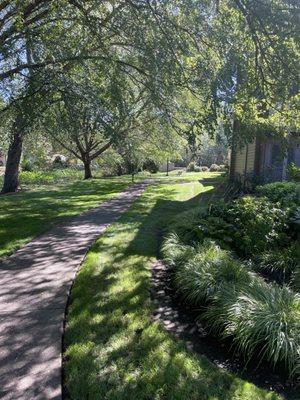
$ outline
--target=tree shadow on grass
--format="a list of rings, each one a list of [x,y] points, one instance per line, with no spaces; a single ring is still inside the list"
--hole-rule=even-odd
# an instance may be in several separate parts
[[[157,230],[178,213],[198,204],[199,198],[185,202],[168,200],[175,197],[175,189],[158,186],[148,190],[121,219],[118,223],[99,239],[90,252],[76,280],[72,293],[65,338],[67,347],[65,358],[66,387],[69,392],[65,396],[73,399],[106,400],[244,400],[274,400],[278,398],[275,394],[268,394],[244,381],[216,367],[204,357],[199,357],[187,349],[184,342],[176,340],[158,324],[152,321],[152,306],[150,300],[150,271],[151,263],[157,253]]]
[[[116,195],[128,186],[128,180],[119,181],[102,179],[95,181],[78,181],[65,187],[60,186],[52,189],[44,189],[31,192],[19,193],[13,196],[6,196],[0,197],[0,220],[1,224],[0,235],[0,257],[2,252],[6,255],[37,235],[47,231],[54,225],[62,222],[91,208],[96,206],[107,199]]]

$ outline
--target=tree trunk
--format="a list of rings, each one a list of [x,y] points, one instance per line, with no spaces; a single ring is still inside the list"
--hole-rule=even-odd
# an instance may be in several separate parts
[[[84,175],[84,179],[88,179],[92,178],[91,166],[91,162],[89,161],[85,161],[84,164],[84,169],[85,173]]]
[[[19,169],[21,157],[24,134],[23,125],[22,127],[21,118],[17,118],[14,124],[13,131],[13,137],[9,147],[7,158],[4,180],[4,183],[2,189],[2,193],[6,193],[15,192],[18,190],[19,182]]]

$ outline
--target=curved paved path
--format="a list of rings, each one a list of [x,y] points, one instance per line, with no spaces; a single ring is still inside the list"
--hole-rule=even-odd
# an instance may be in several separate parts
[[[67,225],[58,226],[29,243],[6,260],[0,264],[0,399],[7,400],[61,400],[61,358],[63,323],[66,304],[69,292],[76,272],[90,246],[103,231],[123,213],[142,192],[148,183],[141,183],[133,185],[113,199],[69,221]]]

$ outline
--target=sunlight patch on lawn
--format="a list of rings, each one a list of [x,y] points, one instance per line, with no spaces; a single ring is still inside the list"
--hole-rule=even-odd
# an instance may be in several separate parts
[[[150,287],[151,263],[155,260],[157,251],[157,229],[167,224],[171,217],[191,206],[188,200],[208,188],[194,181],[186,185],[179,184],[175,179],[169,184],[160,184],[150,187],[122,218],[110,227],[94,245],[77,276],[72,292],[66,330],[66,338],[67,350],[65,354],[66,385],[72,399],[107,400],[237,400],[278,400],[280,397],[272,393],[268,393],[216,367],[204,357],[199,357],[188,350],[183,342],[176,340],[151,318],[152,306],[150,299]]]

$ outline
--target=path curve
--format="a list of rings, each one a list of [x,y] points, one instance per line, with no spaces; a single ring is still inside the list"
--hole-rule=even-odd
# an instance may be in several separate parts
[[[60,226],[55,227],[50,231],[32,241],[0,264],[0,399],[7,400],[61,400],[62,396],[61,379],[61,369],[62,359],[61,354],[64,313],[69,292],[77,270],[90,246],[109,225],[118,219],[143,192],[148,182],[132,185],[116,197]]]

